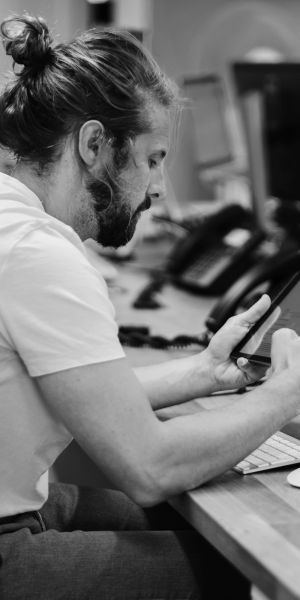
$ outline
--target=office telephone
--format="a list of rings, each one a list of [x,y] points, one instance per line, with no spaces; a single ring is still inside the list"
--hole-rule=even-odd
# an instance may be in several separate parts
[[[244,309],[251,305],[263,292],[267,292],[271,297],[276,296],[278,290],[282,287],[284,282],[289,280],[291,274],[300,271],[300,249],[292,252],[283,252],[269,258],[254,266],[243,274],[226,292],[216,303],[206,319],[205,324],[209,332],[214,333],[225,323],[228,318],[240,310]]]
[[[192,345],[199,345],[203,347],[208,344],[213,334],[225,323],[228,318],[241,310],[245,310],[259,298],[265,291],[272,297],[276,296],[277,292],[283,286],[284,282],[289,280],[292,274],[300,270],[300,250],[289,252],[283,252],[262,261],[245,272],[241,277],[236,280],[214,305],[212,309],[205,319],[206,330],[192,336],[183,334],[170,339],[160,335],[152,335],[148,326],[134,325],[119,327],[119,336],[122,344],[133,346],[149,346],[155,348],[166,349],[173,346],[182,347]],[[146,303],[147,308],[154,308],[148,305],[149,297]],[[141,294],[148,293],[146,288]]]
[[[246,309],[258,299],[262,293],[266,292],[272,295],[285,279],[300,269],[300,251],[297,243],[288,236],[287,243],[283,242],[268,258],[262,249],[265,239],[264,233],[256,229],[247,210],[237,205],[230,205],[194,227],[190,233],[186,234],[184,239],[177,242],[162,270],[157,272],[137,296],[133,304],[134,308],[155,309],[161,306],[155,295],[161,291],[166,282],[170,282],[200,294],[211,293],[220,293],[220,298],[216,302],[205,320],[206,330],[194,336],[182,335],[170,340],[159,336],[153,337],[148,327],[144,329],[130,326],[121,329],[122,342],[129,345],[145,345],[160,348],[167,348],[173,346],[185,346],[192,344],[207,345],[211,337],[225,322],[232,315]],[[225,239],[237,226],[249,233],[248,238],[240,247],[233,246],[228,253],[224,252]],[[195,274],[191,274],[190,267],[204,258],[208,265],[207,252],[209,257],[220,256],[219,265],[223,266],[218,273],[214,266],[206,267],[209,277],[205,272],[204,266]],[[224,255],[227,260],[222,262]]]
[[[122,342],[132,345],[146,345],[158,348],[194,344],[207,345],[211,337],[225,322],[229,317],[253,304],[263,292],[274,294],[284,279],[300,269],[300,253],[298,241],[289,235],[279,248],[274,248],[269,258],[264,249],[266,234],[257,228],[251,212],[237,204],[227,206],[192,226],[190,231],[186,231],[184,239],[177,241],[162,269],[155,273],[149,283],[138,295],[133,304],[135,308],[153,309],[161,307],[160,302],[155,298],[167,281],[201,295],[205,294],[220,295],[205,321],[206,330],[195,336],[180,335],[170,341],[160,336],[151,336],[149,329],[141,331],[141,327],[121,328]],[[245,236],[240,244],[231,244],[230,234],[244,232]]]
[[[195,293],[206,294],[220,294],[226,291],[231,284],[249,268],[257,262],[257,253],[264,238],[264,233],[257,228],[254,223],[252,213],[236,203],[227,206],[206,218],[186,234],[185,238],[178,241],[168,259],[167,271],[173,283],[178,286],[186,288]]]

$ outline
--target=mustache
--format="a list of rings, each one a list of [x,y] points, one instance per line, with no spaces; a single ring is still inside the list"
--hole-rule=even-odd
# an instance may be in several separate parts
[[[119,190],[115,189],[113,182],[96,181],[92,181],[89,185],[89,191],[93,192],[93,197],[95,209],[98,214],[105,211],[109,208],[113,196],[118,194]],[[146,195],[144,199],[138,206],[131,217],[136,217],[140,215],[140,213],[150,209],[152,201],[150,196]]]
[[[145,198],[136,209],[134,214],[138,214],[139,213],[147,210],[151,207],[152,203],[151,197],[150,196],[146,196]]]
[[[140,203],[136,209],[132,214],[128,223],[127,230],[129,230],[134,223],[136,224],[141,216],[141,213],[147,210],[151,207],[152,202],[150,196],[145,196],[144,200]]]

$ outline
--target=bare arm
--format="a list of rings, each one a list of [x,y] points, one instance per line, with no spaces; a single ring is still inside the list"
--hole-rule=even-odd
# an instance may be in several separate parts
[[[134,371],[136,376],[142,385],[150,402],[153,409],[155,410],[187,401],[200,396],[209,395],[214,391],[216,387],[213,378],[213,374],[210,368],[208,357],[205,351],[203,353],[182,358],[171,360],[158,364],[135,368]],[[195,373],[197,373],[197,381],[195,381]]]
[[[299,390],[300,378],[298,365],[300,361],[300,342],[298,337],[292,339],[289,330],[284,335],[277,333],[277,343],[275,347],[274,372],[269,380],[257,389],[244,396],[241,401],[221,410],[213,410],[195,415],[180,417],[162,423],[155,416],[143,389],[125,359],[68,370],[38,378],[38,384],[45,399],[78,441],[105,474],[122,490],[139,503],[146,505],[156,503],[166,498],[199,485],[238,462],[271,434],[300,412]]]

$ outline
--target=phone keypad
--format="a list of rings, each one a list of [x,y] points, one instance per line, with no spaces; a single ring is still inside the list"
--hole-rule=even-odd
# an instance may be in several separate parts
[[[186,283],[191,283],[196,282],[201,284],[207,286],[230,264],[230,260],[233,253],[233,248],[224,245],[221,247],[215,248],[201,254],[188,268],[183,275],[182,278]]]

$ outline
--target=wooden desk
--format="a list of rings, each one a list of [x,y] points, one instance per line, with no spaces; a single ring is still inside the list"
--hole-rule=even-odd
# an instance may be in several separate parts
[[[287,468],[255,475],[241,476],[231,470],[193,492],[175,498],[170,502],[190,523],[272,600],[293,600],[300,599],[300,489],[293,488],[286,482]],[[111,287],[111,296],[116,308],[118,322],[123,325],[137,323],[150,325],[153,332],[173,336],[179,333],[194,333],[203,329],[204,320],[212,305],[213,299],[193,296],[168,286],[162,293],[161,298],[164,308],[156,310],[134,310],[131,306],[132,300],[148,278],[132,264],[120,268],[120,277],[117,284]],[[127,355],[133,365],[147,364],[167,359],[174,355],[178,356],[187,352],[147,350],[128,348]],[[240,396],[227,394],[194,401],[176,408],[176,414],[213,408],[217,405],[239,400]],[[300,427],[299,420],[294,420],[285,430],[300,435]],[[167,411],[165,416],[172,416],[172,412]]]
[[[272,600],[295,600],[300,598],[300,489],[291,488],[286,481],[286,470],[278,470],[273,472],[242,477],[232,471],[228,471],[222,476],[194,491],[174,499],[171,503],[189,522],[260,589]]]

